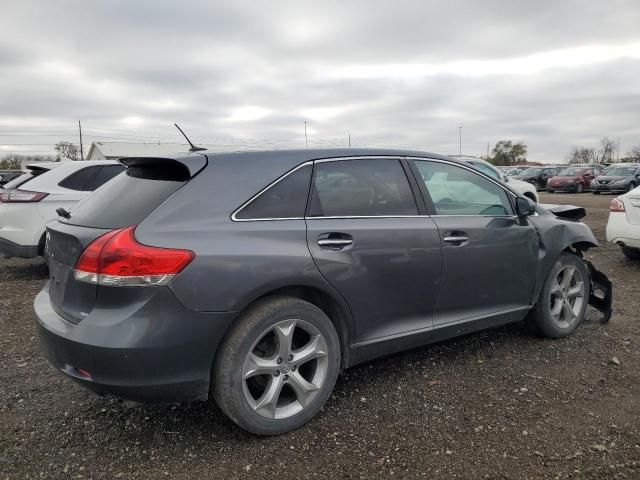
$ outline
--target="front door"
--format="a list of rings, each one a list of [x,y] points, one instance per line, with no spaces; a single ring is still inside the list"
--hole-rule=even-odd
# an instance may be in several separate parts
[[[439,287],[442,256],[439,233],[434,221],[425,215],[420,215],[400,158],[364,158],[325,161],[317,161],[314,170],[311,198],[307,218],[307,240],[309,249],[318,268],[327,281],[343,295],[350,307],[355,321],[355,343],[387,337],[412,331],[432,329],[432,317]]]
[[[513,195],[496,182],[470,168],[443,161],[429,160],[415,160],[417,177],[424,182],[426,197],[432,208],[432,218],[438,228],[442,242],[443,266],[440,291],[434,317],[434,327],[480,319],[502,316],[506,319],[518,317],[531,306],[535,283],[538,251],[537,233],[532,225],[519,222],[513,211],[511,199]]]

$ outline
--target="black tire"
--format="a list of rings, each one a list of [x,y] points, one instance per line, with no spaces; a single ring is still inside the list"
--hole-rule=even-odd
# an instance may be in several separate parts
[[[629,192],[636,188],[636,186],[635,181],[634,183],[633,181],[629,183],[629,186],[627,192]]]
[[[581,183],[577,183],[579,184],[576,187],[576,193],[583,193],[584,189],[583,185]]]
[[[574,332],[583,321],[588,302],[590,288],[588,271],[583,261],[577,256],[571,253],[564,252],[550,270],[537,302],[527,318],[529,324],[537,334],[551,338],[561,338],[569,335]],[[573,307],[578,310],[575,314],[575,318],[562,322],[561,318],[555,319],[552,313],[552,306],[556,306],[559,300],[562,305],[560,315],[565,315],[564,304],[561,297],[553,293],[556,281],[561,272],[571,271],[570,267],[574,267],[582,280],[582,286],[581,297],[576,297]],[[575,305],[579,298],[581,302],[579,306]],[[578,289],[577,282],[574,289]],[[573,306],[569,302],[569,307]]]
[[[640,261],[640,249],[631,247],[621,247],[622,252],[628,260]]]
[[[541,189],[541,183],[538,181],[535,180],[530,183],[535,187],[536,191],[540,191]]]
[[[331,394],[340,369],[341,354],[339,337],[331,321],[323,311],[311,303],[295,298],[283,296],[272,296],[260,301],[241,316],[232,328],[220,348],[214,365],[212,379],[212,393],[221,410],[240,427],[252,433],[260,435],[278,435],[298,428],[306,423],[318,413]],[[298,397],[291,383],[294,375],[302,375],[304,366],[297,371],[293,359],[290,367],[288,361],[279,364],[284,370],[272,374],[256,375],[265,385],[263,395],[276,379],[286,382],[291,374],[290,384],[277,391],[293,394],[292,403],[284,407],[302,408],[294,414],[285,418],[269,418],[250,405],[247,395],[254,395],[250,391],[249,381],[244,378],[245,366],[250,352],[256,351],[265,338],[275,330],[277,323],[294,321],[294,331],[300,325],[315,329],[326,343],[326,356],[322,357],[323,380],[318,390],[313,392],[306,405],[296,404]],[[268,357],[271,362],[280,357],[277,351],[280,346],[276,343],[274,353]],[[278,408],[279,400],[277,400],[273,409]],[[313,370],[317,372],[320,367],[316,366]],[[254,401],[259,404],[260,397]]]
[[[554,193],[554,190],[547,188],[547,192],[550,193]]]
[[[599,191],[593,191],[591,192],[595,195],[600,195],[601,192]]]

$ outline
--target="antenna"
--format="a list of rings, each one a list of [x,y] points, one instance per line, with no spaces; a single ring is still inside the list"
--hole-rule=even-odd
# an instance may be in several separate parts
[[[207,148],[199,147],[195,146],[189,139],[182,129],[179,127],[177,123],[174,123],[175,126],[185,138],[189,144],[190,146],[189,152],[190,151],[194,152],[197,151],[203,151],[207,150]]]

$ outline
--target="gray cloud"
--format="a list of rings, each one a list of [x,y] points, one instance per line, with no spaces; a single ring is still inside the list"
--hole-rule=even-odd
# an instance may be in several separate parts
[[[531,160],[560,161],[573,144],[595,145],[600,136],[620,137],[623,151],[640,142],[640,127],[636,120],[640,105],[640,51],[627,58],[625,54],[570,66],[549,66],[524,74],[448,71],[432,74],[388,74],[418,65],[439,66],[464,61],[483,61],[473,68],[489,68],[493,62],[560,50],[601,46],[607,51],[626,45],[640,45],[640,5],[634,0],[600,2],[568,1],[511,2],[507,1],[391,2],[157,2],[34,2],[25,0],[4,5],[0,28],[0,150],[43,151],[60,139],[74,139],[74,124],[80,117],[87,128],[87,140],[179,140],[171,125],[178,120],[199,140],[226,148],[303,146],[303,122],[307,119],[312,146],[345,145],[350,132],[354,145],[401,146],[451,153],[457,151],[457,126],[463,125],[464,153],[479,155],[499,139],[510,138],[528,143]],[[373,73],[361,77],[345,74],[349,69],[373,66]]]

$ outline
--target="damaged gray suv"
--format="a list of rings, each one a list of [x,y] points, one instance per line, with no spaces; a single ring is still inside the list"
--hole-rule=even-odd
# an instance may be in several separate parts
[[[124,158],[125,171],[47,227],[50,280],[35,300],[35,313],[43,347],[53,367],[91,390],[139,402],[204,400],[212,396],[232,420],[248,431],[263,435],[278,434],[300,427],[317,414],[330,395],[340,370],[375,358],[498,325],[525,320],[541,334],[555,339],[571,334],[583,320],[588,303],[603,311],[606,322],[611,312],[611,283],[581,255],[598,244],[589,228],[581,222],[583,208],[538,206],[471,166],[446,157],[422,152],[347,149],[233,153],[192,152],[165,158]]]

